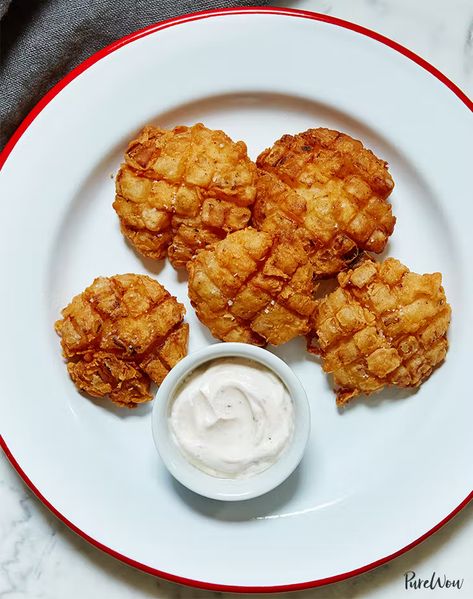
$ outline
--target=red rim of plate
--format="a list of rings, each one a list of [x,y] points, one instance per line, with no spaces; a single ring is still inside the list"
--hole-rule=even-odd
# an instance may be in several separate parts
[[[371,38],[399,52],[430,73],[445,85],[473,112],[473,103],[464,92],[436,68],[415,53],[396,42],[376,32],[354,23],[323,14],[294,9],[255,6],[246,8],[231,8],[197,12],[156,23],[122,38],[94,54],[76,67],[61,80],[40,100],[26,117],[9,140],[0,155],[0,169],[3,165],[18,141],[37,116],[61,90],[88,68],[112,52],[138,39],[176,25],[217,16],[241,14],[271,14],[315,20],[342,27]],[[473,499],[473,491],[451,512],[434,527],[406,546],[391,554],[357,569],[326,578],[301,583],[273,586],[248,586],[226,585],[190,579],[164,572],[136,561],[104,545],[81,530],[55,508],[28,477],[14,457],[0,434],[0,445],[12,465],[24,482],[40,501],[74,532],[96,547],[127,564],[150,574],[178,583],[209,590],[247,593],[270,592],[279,592],[305,589],[341,581],[368,571],[388,562],[413,548],[438,530],[451,519]]]

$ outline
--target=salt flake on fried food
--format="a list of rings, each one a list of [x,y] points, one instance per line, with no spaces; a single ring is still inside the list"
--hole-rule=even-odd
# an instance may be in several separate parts
[[[251,217],[251,207],[255,198],[256,165],[248,158],[246,145],[242,141],[234,142],[222,131],[210,130],[201,123],[190,127],[180,126],[170,130],[149,126],[145,127],[135,140],[131,141],[125,154],[125,162],[121,167],[116,179],[116,197],[113,205],[119,217],[123,234],[140,253],[150,258],[161,259],[167,255],[175,268],[183,268],[197,250],[223,238],[228,233],[246,227]]]
[[[262,152],[257,160],[259,175],[257,183],[257,196],[253,213],[253,223],[256,228],[270,232],[297,230],[297,235],[302,238],[318,278],[333,276],[350,265],[362,251],[382,252],[394,228],[395,220],[388,198],[394,186],[385,161],[378,158],[360,142],[342,133],[324,128],[311,129],[297,135],[285,135],[270,148]]]
[[[74,297],[69,305],[62,310],[62,318],[55,323],[55,328],[61,339],[61,343],[69,374],[78,389],[94,397],[108,396],[117,405],[130,408],[152,399],[150,392],[150,382],[161,383],[168,372],[187,353],[188,325],[183,322],[185,308],[161,284],[145,275],[126,274],[109,277],[99,277],[82,293]]]
[[[441,364],[445,357],[448,348],[447,333],[451,315],[451,308],[447,302],[440,272],[420,275],[412,272],[397,260],[389,258],[380,264],[367,259],[355,268],[339,274],[338,279],[340,287],[321,300],[315,313],[313,345],[308,350],[321,355],[324,372],[333,373],[338,405],[343,405],[356,395],[373,393],[388,385],[396,385],[402,387],[418,387],[430,376],[434,368]]]
[[[251,227],[231,234],[197,254],[187,265],[189,276],[189,297],[198,317],[210,330],[215,337],[224,341],[244,342],[262,346],[268,343],[279,345],[299,335],[304,335],[310,330],[309,322],[316,306],[313,296],[315,290],[313,269],[302,245],[297,239],[275,237],[266,232],[259,232]]]

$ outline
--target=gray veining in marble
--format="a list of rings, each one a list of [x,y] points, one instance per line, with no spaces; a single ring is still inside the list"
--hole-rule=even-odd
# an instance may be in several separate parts
[[[464,47],[464,60],[465,72],[469,74],[473,72],[473,18],[472,18],[468,27]]]

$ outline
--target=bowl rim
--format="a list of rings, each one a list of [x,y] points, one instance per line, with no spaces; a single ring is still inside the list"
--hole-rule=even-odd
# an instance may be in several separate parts
[[[280,358],[267,349],[245,343],[231,342],[215,343],[190,353],[177,364],[168,374],[158,389],[154,398],[151,422],[154,443],[161,461],[175,479],[190,490],[202,496],[223,501],[242,501],[260,496],[276,488],[292,474],[301,461],[309,438],[311,423],[309,403],[304,387],[292,369]],[[172,438],[168,423],[169,408],[176,390],[187,376],[196,369],[206,363],[224,357],[246,358],[261,364],[270,370],[282,381],[290,395],[294,406],[294,431],[289,445],[274,464],[261,472],[246,478],[219,478],[206,473],[189,463]]]

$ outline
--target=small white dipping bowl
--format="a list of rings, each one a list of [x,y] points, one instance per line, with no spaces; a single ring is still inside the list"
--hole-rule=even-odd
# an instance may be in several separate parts
[[[288,365],[269,351],[249,344],[224,342],[215,344],[192,353],[179,362],[168,374],[158,390],[154,402],[152,417],[152,429],[154,441],[162,460],[169,471],[180,483],[196,493],[214,499],[229,501],[245,500],[259,496],[272,490],[284,481],[295,469],[301,460],[307,443],[310,431],[310,412],[307,397],[302,384]],[[286,387],[292,399],[294,407],[294,431],[291,442],[276,462],[265,470],[252,476],[238,479],[214,477],[204,472],[188,462],[175,442],[169,427],[169,414],[176,390],[181,383],[190,373],[203,364],[224,357],[237,357],[252,360],[265,366],[279,377]]]

